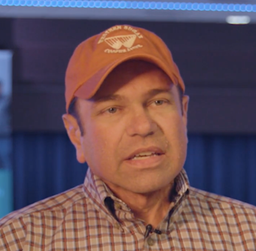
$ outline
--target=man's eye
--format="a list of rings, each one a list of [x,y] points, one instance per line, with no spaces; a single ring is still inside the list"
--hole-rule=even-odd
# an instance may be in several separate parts
[[[112,107],[106,110],[108,111],[106,112],[110,113],[114,113],[118,110],[116,109],[118,108]]]
[[[153,102],[157,105],[161,105],[165,103],[165,101],[163,100],[156,100]]]

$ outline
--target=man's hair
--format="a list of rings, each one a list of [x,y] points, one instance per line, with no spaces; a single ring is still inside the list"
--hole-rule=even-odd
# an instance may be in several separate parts
[[[78,98],[76,97],[74,97],[71,102],[68,109],[68,113],[74,117],[77,121],[79,127],[82,135],[84,134],[81,118],[79,114],[78,107],[78,101],[77,103]],[[180,98],[181,110],[181,111],[183,115],[182,99],[184,95],[183,91],[180,86],[181,85],[176,85],[178,90],[179,98]]]

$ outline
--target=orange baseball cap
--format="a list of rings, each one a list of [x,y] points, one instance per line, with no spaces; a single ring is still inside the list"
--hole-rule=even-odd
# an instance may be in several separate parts
[[[108,29],[97,35],[91,37],[79,44],[72,55],[67,68],[65,80],[66,89],[65,93],[66,105],[66,111],[68,111],[69,106],[73,98],[77,97],[85,99],[90,99],[98,90],[106,77],[114,68],[123,62],[133,59],[138,59],[153,63],[163,70],[170,78],[174,84],[179,84],[184,93],[185,89],[185,86],[177,66],[173,60],[171,53],[162,39],[155,34],[145,29],[128,25],[117,25]]]

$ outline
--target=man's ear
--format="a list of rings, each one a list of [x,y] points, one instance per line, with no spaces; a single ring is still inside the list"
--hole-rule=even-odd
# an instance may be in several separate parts
[[[188,95],[184,95],[182,98],[182,103],[183,119],[184,124],[187,128],[187,117],[188,111],[189,97]]]
[[[61,116],[66,130],[70,140],[75,147],[76,149],[76,155],[78,162],[82,163],[86,162],[85,156],[84,155],[82,142],[83,140],[80,128],[77,122],[77,121],[72,115],[68,114],[65,114]]]

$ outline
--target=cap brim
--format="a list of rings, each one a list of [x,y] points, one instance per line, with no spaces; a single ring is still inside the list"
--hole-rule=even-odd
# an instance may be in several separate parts
[[[168,64],[159,58],[152,56],[153,55],[142,53],[144,54],[139,54],[133,55],[126,57],[124,57],[119,60],[117,60],[103,68],[99,70],[91,77],[86,81],[80,85],[76,91],[74,92],[74,96],[77,97],[85,99],[89,99],[93,97],[102,84],[106,78],[117,66],[126,61],[128,61],[134,59],[141,60],[155,64],[157,66],[165,72],[170,78],[174,84],[177,84],[178,78],[175,73],[175,69],[171,69],[165,66]]]

